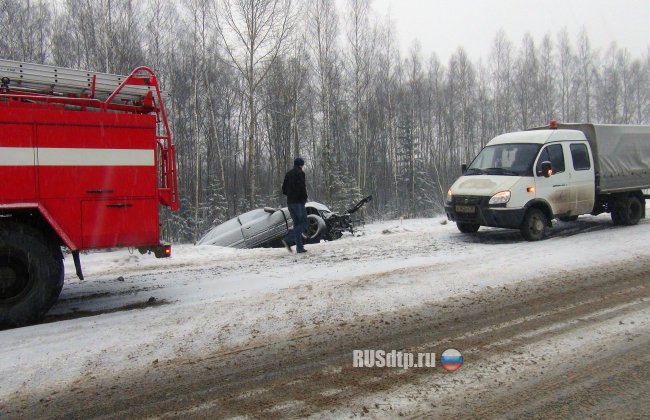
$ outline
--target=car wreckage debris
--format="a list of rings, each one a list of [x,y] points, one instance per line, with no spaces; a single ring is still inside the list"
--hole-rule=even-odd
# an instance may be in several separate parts
[[[211,245],[241,248],[272,247],[280,247],[285,246],[281,241],[294,226],[287,207],[281,209],[269,207],[248,211],[213,228],[202,238],[198,241],[196,245]],[[308,226],[303,234],[303,242],[310,244],[317,243],[321,240],[336,240],[342,237],[344,232],[354,233],[355,222],[351,216],[360,210],[364,205],[372,200],[372,194],[365,197],[343,213],[333,212],[325,205],[317,202],[309,202],[305,204],[307,215]]]

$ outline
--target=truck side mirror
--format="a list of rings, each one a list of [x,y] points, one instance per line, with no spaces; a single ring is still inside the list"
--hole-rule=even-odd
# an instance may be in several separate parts
[[[550,161],[545,161],[541,163],[541,170],[537,171],[538,176],[543,176],[547,178],[553,175],[553,170],[552,165]]]
[[[461,173],[464,174],[467,170],[467,164],[462,164],[461,167]]]

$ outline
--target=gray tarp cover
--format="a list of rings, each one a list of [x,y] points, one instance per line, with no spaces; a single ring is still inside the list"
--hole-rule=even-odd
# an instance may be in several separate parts
[[[558,124],[558,128],[569,129],[576,129],[584,132],[590,143],[597,163],[596,168],[600,176],[600,192],[611,192],[619,190],[640,189],[650,189],[650,126],[619,125],[579,124]]]

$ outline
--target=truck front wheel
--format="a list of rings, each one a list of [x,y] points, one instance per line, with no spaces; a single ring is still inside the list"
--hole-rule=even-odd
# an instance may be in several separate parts
[[[520,228],[520,232],[525,239],[529,241],[535,241],[543,239],[545,235],[548,222],[546,215],[539,209],[533,208],[528,210],[524,218],[523,224]]]
[[[61,290],[63,277],[63,267],[62,260],[53,253],[53,249],[39,232],[30,226],[18,223],[7,222],[0,224],[0,328],[24,326],[34,323],[41,319],[57,299]]]
[[[458,222],[456,223],[458,230],[462,233],[474,233],[478,231],[480,227],[480,225],[478,224],[462,222]]]

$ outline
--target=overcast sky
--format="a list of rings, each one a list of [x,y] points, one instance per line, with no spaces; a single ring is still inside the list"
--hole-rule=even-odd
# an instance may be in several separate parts
[[[530,31],[538,46],[545,33],[550,33],[554,41],[562,28],[566,27],[573,45],[582,27],[586,28],[593,47],[602,51],[607,49],[612,41],[616,41],[619,47],[628,49],[633,57],[645,57],[650,43],[650,0],[431,0],[373,0],[372,7],[380,18],[384,19],[389,12],[398,33],[398,38],[404,53],[410,49],[415,38],[420,40],[425,57],[435,51],[444,63],[459,45],[464,47],[471,59],[488,58],[494,36],[501,27],[518,49],[525,32]]]

